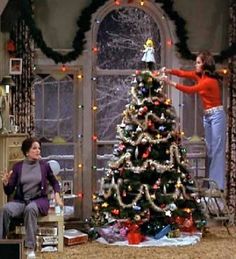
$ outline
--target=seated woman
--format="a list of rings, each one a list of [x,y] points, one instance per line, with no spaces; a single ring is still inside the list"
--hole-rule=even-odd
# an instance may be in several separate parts
[[[14,193],[13,201],[6,203],[0,210],[0,238],[6,238],[11,218],[18,217],[23,217],[26,233],[25,240],[25,244],[27,251],[28,258],[34,258],[35,256],[34,250],[36,243],[37,219],[40,216],[48,215],[49,205],[49,201],[47,195],[47,182],[49,181],[55,193],[55,200],[58,205],[62,207],[63,203],[59,195],[60,189],[59,184],[47,162],[41,160],[40,152],[41,146],[39,141],[34,138],[28,138],[23,141],[21,149],[25,157],[24,160],[17,163],[13,166],[13,170],[9,172],[5,171],[2,176],[2,180],[5,194],[10,195]]]

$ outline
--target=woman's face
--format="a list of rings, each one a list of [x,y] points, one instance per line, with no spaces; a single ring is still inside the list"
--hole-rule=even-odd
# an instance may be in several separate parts
[[[42,157],[40,155],[41,151],[40,144],[37,142],[33,142],[32,146],[31,147],[27,153],[27,155],[26,153],[28,159],[31,160],[38,160]]]
[[[201,58],[199,57],[197,57],[196,60],[195,65],[195,69],[197,73],[201,73],[203,69],[202,70],[203,63]]]

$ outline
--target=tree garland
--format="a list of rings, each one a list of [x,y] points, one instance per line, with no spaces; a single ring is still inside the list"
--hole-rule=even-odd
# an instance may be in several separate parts
[[[51,59],[56,63],[65,63],[70,62],[77,59],[81,55],[85,45],[86,41],[85,37],[85,33],[90,30],[91,26],[91,22],[92,14],[96,12],[101,6],[105,4],[108,0],[92,0],[91,4],[88,7],[84,8],[77,22],[78,29],[72,44],[73,50],[65,54],[58,52],[47,46],[47,45],[43,38],[41,30],[37,27],[33,18],[32,8],[31,4],[31,0],[22,0],[21,6],[21,10],[22,16],[30,30],[32,36],[34,40],[37,45],[46,56]],[[161,8],[166,12],[169,17],[175,24],[176,30],[176,34],[179,40],[175,45],[182,58],[189,59],[195,59],[195,55],[189,50],[187,43],[188,37],[187,32],[185,28],[186,23],[184,19],[179,16],[178,12],[173,9],[173,0],[155,0],[155,2],[161,4]],[[236,43],[232,43],[229,47],[221,51],[220,55],[215,56],[216,62],[221,62],[226,59],[236,54]]]

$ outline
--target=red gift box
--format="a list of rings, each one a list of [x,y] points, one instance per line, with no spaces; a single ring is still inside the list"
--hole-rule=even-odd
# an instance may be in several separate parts
[[[143,236],[138,232],[130,232],[131,233],[128,233],[127,237],[129,245],[130,244],[138,244],[143,241]]]

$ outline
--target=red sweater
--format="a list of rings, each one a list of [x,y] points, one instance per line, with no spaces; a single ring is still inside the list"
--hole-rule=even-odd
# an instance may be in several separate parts
[[[177,84],[176,87],[179,90],[186,93],[198,93],[200,96],[205,110],[208,109],[218,106],[222,105],[220,88],[218,80],[205,75],[201,77],[197,75],[195,71],[187,71],[172,69],[170,73],[170,74],[175,75],[179,77],[183,77],[193,79],[197,83],[192,86],[188,86],[180,84]]]

